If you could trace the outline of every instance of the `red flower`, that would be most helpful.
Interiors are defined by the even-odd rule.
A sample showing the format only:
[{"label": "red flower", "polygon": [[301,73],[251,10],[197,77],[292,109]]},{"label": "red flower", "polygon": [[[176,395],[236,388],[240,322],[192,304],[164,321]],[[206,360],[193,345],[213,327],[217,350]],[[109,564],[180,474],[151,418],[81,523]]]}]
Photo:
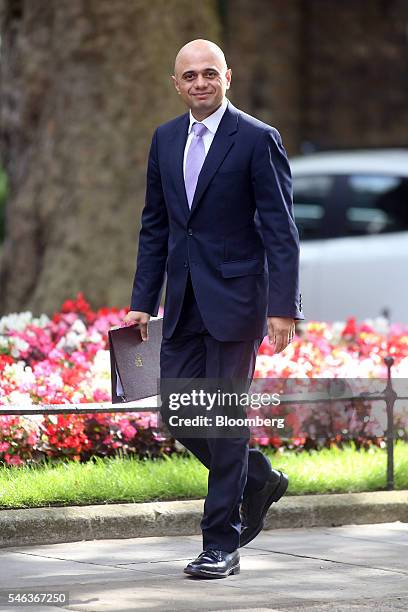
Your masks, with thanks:
[{"label": "red flower", "polygon": [[0,372],[4,371],[6,365],[10,365],[14,363],[15,361],[15,359],[9,355],[1,354],[0,355]]},{"label": "red flower", "polygon": [[356,317],[349,317],[351,318],[347,319],[346,323],[341,335],[344,337],[345,336],[352,336],[354,337],[357,333]]},{"label": "red flower", "polygon": [[282,440],[280,436],[279,436],[276,435],[269,438],[269,444],[270,444],[275,447],[278,448],[281,446],[282,442]]}]

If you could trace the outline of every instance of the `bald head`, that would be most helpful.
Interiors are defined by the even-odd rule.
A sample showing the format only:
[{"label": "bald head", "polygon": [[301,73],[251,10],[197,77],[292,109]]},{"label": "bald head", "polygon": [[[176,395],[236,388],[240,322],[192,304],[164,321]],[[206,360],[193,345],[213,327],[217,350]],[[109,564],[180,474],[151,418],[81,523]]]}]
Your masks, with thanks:
[{"label": "bald head", "polygon": [[175,62],[175,73],[172,77],[176,90],[198,121],[202,121],[206,117],[213,113],[223,102],[226,91],[230,86],[231,78],[231,70],[227,68],[227,65],[223,51],[215,43],[202,39],[197,39],[185,44],[177,54]]},{"label": "bald head", "polygon": [[185,44],[179,51],[176,57],[174,71],[175,75],[180,74],[180,68],[190,62],[199,61],[203,58],[211,60],[217,64],[223,71],[227,71],[227,63],[223,52],[220,47],[211,41],[203,39],[196,39]]}]

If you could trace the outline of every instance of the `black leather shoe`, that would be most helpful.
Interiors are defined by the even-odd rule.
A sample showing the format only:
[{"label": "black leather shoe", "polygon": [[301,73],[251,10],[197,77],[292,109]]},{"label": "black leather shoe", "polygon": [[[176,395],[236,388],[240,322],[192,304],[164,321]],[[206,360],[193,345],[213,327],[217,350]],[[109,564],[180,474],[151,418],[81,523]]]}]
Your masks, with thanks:
[{"label": "black leather shoe", "polygon": [[231,574],[238,574],[240,571],[240,556],[238,550],[236,550],[230,553],[220,550],[205,550],[193,561],[188,564],[184,569],[184,572],[192,576],[195,576],[209,578],[223,578],[228,576]]},{"label": "black leather shoe", "polygon": [[283,496],[287,489],[288,485],[288,476],[282,472],[272,469],[271,474],[263,488],[252,493],[243,496],[240,512],[242,525],[240,539],[240,547],[244,546],[254,539],[259,533],[263,529],[265,516],[272,503],[276,502]]}]

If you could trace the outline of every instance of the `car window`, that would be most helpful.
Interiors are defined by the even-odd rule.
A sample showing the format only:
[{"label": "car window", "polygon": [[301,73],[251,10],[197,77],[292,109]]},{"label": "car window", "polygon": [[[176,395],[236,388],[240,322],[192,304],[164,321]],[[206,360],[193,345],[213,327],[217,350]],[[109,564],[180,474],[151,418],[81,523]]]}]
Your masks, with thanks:
[{"label": "car window", "polygon": [[326,215],[326,202],[333,185],[334,178],[330,176],[293,176],[293,195],[295,219],[299,232],[300,239],[304,240],[317,239],[321,238],[324,233],[324,219]]},{"label": "car window", "polygon": [[408,230],[408,179],[390,176],[368,175],[355,175],[348,177],[348,188],[349,196],[346,208],[346,235],[375,234]]}]

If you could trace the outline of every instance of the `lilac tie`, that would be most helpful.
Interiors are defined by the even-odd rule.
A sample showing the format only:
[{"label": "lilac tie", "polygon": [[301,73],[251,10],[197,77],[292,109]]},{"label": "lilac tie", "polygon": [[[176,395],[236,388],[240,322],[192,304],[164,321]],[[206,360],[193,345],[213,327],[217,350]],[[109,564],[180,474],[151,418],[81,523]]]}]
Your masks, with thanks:
[{"label": "lilac tie", "polygon": [[198,179],[205,157],[205,149],[202,136],[203,136],[207,129],[205,125],[200,123],[194,123],[192,129],[194,134],[187,153],[185,169],[185,182],[186,192],[189,206],[191,210],[192,203]]}]

